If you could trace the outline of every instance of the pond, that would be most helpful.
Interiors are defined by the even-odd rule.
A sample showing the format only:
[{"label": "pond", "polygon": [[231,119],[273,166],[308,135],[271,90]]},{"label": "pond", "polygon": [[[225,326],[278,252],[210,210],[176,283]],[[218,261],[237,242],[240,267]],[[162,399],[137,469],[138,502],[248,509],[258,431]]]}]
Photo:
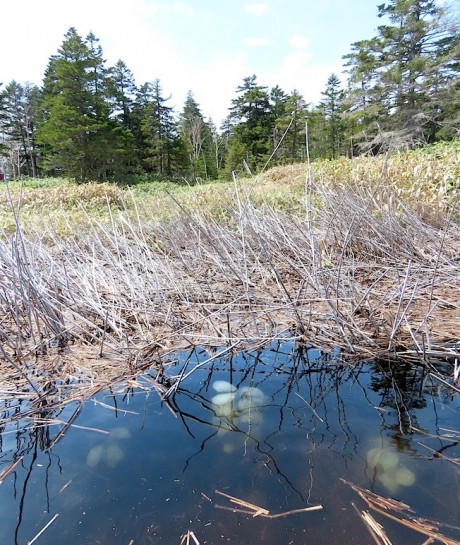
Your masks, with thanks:
[{"label": "pond", "polygon": [[[430,375],[424,366],[376,362],[344,363],[338,353],[326,353],[310,348],[300,348],[289,342],[277,342],[263,349],[219,358],[209,358],[216,352],[201,350],[181,353],[166,372],[171,376],[210,359],[185,379],[167,404],[161,401],[149,373],[139,379],[135,387],[103,392],[86,403],[62,436],[62,425],[21,422],[4,429],[1,436],[0,472],[18,459],[18,463],[0,485],[1,510],[0,543],[7,545],[31,543],[54,545],[110,544],[121,545],[190,543],[291,544],[375,544],[362,513],[367,511],[377,520],[393,543],[422,544],[432,532],[443,534],[451,545],[460,539],[459,493],[460,489],[460,396]],[[359,490],[378,499],[392,498],[410,506],[411,513],[398,504],[392,515],[411,523],[420,516],[439,522],[423,526],[421,534],[369,507]],[[70,405],[55,417],[65,421],[76,407]],[[451,367],[437,370],[447,377]]]}]

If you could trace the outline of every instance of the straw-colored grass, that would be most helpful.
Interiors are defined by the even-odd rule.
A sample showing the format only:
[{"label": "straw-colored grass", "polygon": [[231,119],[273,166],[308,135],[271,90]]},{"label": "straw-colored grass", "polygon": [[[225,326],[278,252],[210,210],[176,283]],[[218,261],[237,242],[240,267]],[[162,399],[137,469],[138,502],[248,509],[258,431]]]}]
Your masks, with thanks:
[{"label": "straw-colored grass", "polygon": [[319,163],[278,167],[252,179],[190,187],[139,187],[129,191],[108,184],[71,184],[3,189],[0,214],[5,230],[0,242],[0,388],[13,397],[46,399],[48,408],[98,389],[155,365],[161,368],[161,355],[182,347],[200,344],[221,345],[233,350],[284,335],[328,349],[337,347],[354,358],[404,353],[413,357],[460,358],[457,342],[460,328],[460,226],[456,204],[459,188],[459,147],[453,145],[451,153],[443,156],[440,151]]}]

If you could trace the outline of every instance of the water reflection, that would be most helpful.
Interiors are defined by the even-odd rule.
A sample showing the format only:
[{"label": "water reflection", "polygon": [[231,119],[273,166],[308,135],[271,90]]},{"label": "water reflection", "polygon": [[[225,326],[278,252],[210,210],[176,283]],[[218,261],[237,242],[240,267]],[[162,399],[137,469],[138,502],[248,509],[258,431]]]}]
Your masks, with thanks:
[{"label": "water reflection", "polygon": [[[0,498],[6,507],[0,533],[0,542],[18,545],[32,539],[55,514],[59,514],[42,539],[48,544],[117,543],[177,543],[189,527],[202,542],[287,543],[340,543],[344,533],[357,543],[371,543],[370,537],[351,506],[357,496],[341,482],[342,478],[381,494],[395,496],[412,505],[420,514],[458,525],[458,514],[450,507],[458,502],[459,476],[457,466],[445,459],[458,457],[460,433],[456,432],[460,399],[440,391],[422,366],[399,366],[392,362],[343,363],[338,353],[327,353],[286,343],[275,343],[267,348],[214,360],[200,367],[181,383],[167,404],[161,402],[152,384],[156,377],[148,374],[139,379],[139,387],[119,392],[105,392],[83,407],[69,406],[3,430],[0,457],[0,471],[19,461],[0,487]],[[214,506],[216,488],[277,513],[323,503],[324,511],[291,516],[288,520],[265,520],[217,510]],[[170,377],[180,375],[209,358],[209,351],[196,350],[181,354],[162,379],[169,388]],[[404,534],[404,543],[421,543],[419,538]],[[67,425],[44,425],[45,416],[53,422],[71,422]],[[401,539],[398,526],[389,524],[393,536]]]}]

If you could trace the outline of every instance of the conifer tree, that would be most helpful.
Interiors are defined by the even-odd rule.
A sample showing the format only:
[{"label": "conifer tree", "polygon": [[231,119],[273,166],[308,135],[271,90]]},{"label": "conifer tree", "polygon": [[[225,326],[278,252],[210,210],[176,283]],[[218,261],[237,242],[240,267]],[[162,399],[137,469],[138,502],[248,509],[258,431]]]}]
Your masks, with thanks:
[{"label": "conifer tree", "polygon": [[253,171],[262,166],[268,158],[272,149],[271,139],[272,135],[273,121],[269,95],[266,87],[260,86],[255,75],[244,78],[242,85],[237,88],[238,97],[232,100],[232,105],[230,109],[229,121],[231,129],[231,135],[227,165],[227,172],[241,169],[243,159]]},{"label": "conifer tree", "polygon": [[124,61],[120,59],[116,63],[109,71],[109,79],[108,83],[110,91],[110,98],[112,102],[112,116],[122,124],[126,128],[131,129],[133,122],[132,116],[137,90],[133,74]]},{"label": "conifer tree", "polygon": [[174,117],[173,108],[167,104],[171,97],[164,98],[160,80],[156,79],[153,83],[145,83],[139,90],[136,101],[135,110],[139,146],[142,151],[141,159],[145,170],[160,176],[170,176],[181,169],[181,157],[183,150],[178,136],[177,123]]},{"label": "conifer tree", "polygon": [[286,97],[282,114],[275,120],[275,127],[279,140],[275,146],[279,146],[275,156],[280,162],[293,162],[305,159],[305,130],[308,112],[307,104],[301,94],[296,89]]},{"label": "conifer tree", "polygon": [[378,35],[372,39],[355,42],[352,46],[352,53],[346,56],[350,77],[349,109],[358,131],[363,130],[370,139],[370,144],[374,150],[384,146],[410,146],[434,141],[446,119],[446,105],[452,97],[446,90],[453,88],[458,80],[459,69],[458,28],[448,24],[444,10],[432,0],[392,0],[378,7],[378,16],[389,22],[378,27]]},{"label": "conifer tree", "polygon": [[283,122],[286,118],[285,116],[286,112],[286,105],[288,97],[278,84],[270,90],[270,95],[271,124],[272,128],[271,130],[273,155],[272,159],[275,161],[279,160],[282,155],[282,150],[280,148],[286,128]]},{"label": "conifer tree", "polygon": [[80,37],[74,27],[66,33],[62,45],[57,54],[51,57],[45,74],[41,105],[42,114],[37,133],[37,140],[42,146],[42,154],[44,158],[44,166],[49,173],[61,173],[75,177],[78,181],[101,180],[129,169],[130,153],[132,138],[128,132],[122,130],[110,117],[107,75],[101,48],[93,34],[89,34],[85,41]]},{"label": "conifer tree", "polygon": [[189,160],[190,171],[193,178],[201,177],[208,178],[217,176],[217,168],[212,158],[211,148],[213,139],[211,129],[207,122],[205,121],[198,104],[194,98],[193,94],[190,90],[187,94],[182,113],[180,116],[180,128],[181,134]]},{"label": "conifer tree", "polygon": [[340,155],[344,136],[344,124],[342,120],[344,92],[341,88],[340,80],[336,74],[331,74],[327,81],[326,89],[322,92],[323,98],[318,107],[322,112],[324,116],[325,126],[324,125],[327,145],[327,157],[332,159],[336,158]]},{"label": "conifer tree", "polygon": [[35,139],[35,127],[37,111],[37,106],[40,91],[35,85],[31,84],[22,85],[13,80],[5,88],[1,94],[3,109],[0,121],[0,129],[3,133],[5,139],[4,148],[9,157],[10,169],[15,176],[24,175],[34,177],[38,175],[37,157]]}]

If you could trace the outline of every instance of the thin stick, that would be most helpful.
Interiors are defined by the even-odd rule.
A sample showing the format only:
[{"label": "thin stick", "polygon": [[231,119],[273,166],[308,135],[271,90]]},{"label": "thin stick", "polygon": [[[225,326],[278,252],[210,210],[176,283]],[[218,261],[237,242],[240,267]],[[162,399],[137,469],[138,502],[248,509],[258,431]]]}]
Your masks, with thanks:
[{"label": "thin stick", "polygon": [[188,530],[187,533],[182,536],[181,535],[181,540],[180,544],[183,545],[190,545],[190,538],[192,538],[195,544],[196,545],[200,545],[200,543],[196,537],[193,531]]},{"label": "thin stick", "polygon": [[46,530],[59,516],[59,514],[55,514],[51,520],[39,531],[33,539],[27,542],[27,545],[32,545]]},{"label": "thin stick", "polygon": [[216,508],[227,510],[244,514],[249,514],[254,517],[259,516],[270,519],[280,518],[300,513],[314,511],[323,509],[323,505],[319,505],[295,509],[279,513],[272,514],[266,509],[246,501],[217,490],[215,490],[216,493],[229,499],[233,503],[237,504],[241,508],[224,506],[216,504]]},{"label": "thin stick", "polygon": [[65,490],[71,485],[72,481],[72,479],[70,480],[63,485],[59,491],[59,493],[61,493]]},{"label": "thin stick", "polygon": [[51,442],[46,451],[48,451],[64,436],[66,432],[70,427],[81,411],[83,407],[83,404],[80,404],[76,409],[68,421],[63,427],[57,434],[56,436]]},{"label": "thin stick", "polygon": [[215,490],[216,493],[227,498],[232,502],[243,507],[247,507],[255,512],[253,515],[254,517],[260,515],[260,514],[267,515],[269,514],[269,511],[263,508],[256,505],[227,494],[221,491]]},{"label": "thin stick", "polygon": [[322,422],[324,422],[324,420],[320,417],[316,411],[301,395],[296,392],[295,393],[296,395],[304,401],[311,410],[316,417]]},{"label": "thin stick", "polygon": [[21,455],[21,456],[8,467],[0,473],[0,485],[4,479],[9,475],[22,460],[24,456]]},{"label": "thin stick", "polygon": [[71,424],[71,427],[74,428],[81,429],[89,431],[93,431],[99,433],[107,435],[111,433],[109,431],[97,428],[79,425],[75,424]]},{"label": "thin stick", "polygon": [[280,518],[296,514],[315,511],[324,509],[322,505],[317,505],[313,506],[302,508],[295,509],[279,513],[273,514],[262,515],[262,516],[266,516],[267,518],[272,519]]},{"label": "thin stick", "polygon": [[416,443],[433,453],[435,455],[432,457],[443,459],[452,463],[456,465],[460,466],[460,462],[459,459],[449,457],[440,452],[435,450],[420,442]]},{"label": "thin stick", "polygon": [[370,514],[369,512],[361,511],[358,509],[354,503],[351,504],[359,516],[364,522],[376,545],[392,545],[383,528]]}]

